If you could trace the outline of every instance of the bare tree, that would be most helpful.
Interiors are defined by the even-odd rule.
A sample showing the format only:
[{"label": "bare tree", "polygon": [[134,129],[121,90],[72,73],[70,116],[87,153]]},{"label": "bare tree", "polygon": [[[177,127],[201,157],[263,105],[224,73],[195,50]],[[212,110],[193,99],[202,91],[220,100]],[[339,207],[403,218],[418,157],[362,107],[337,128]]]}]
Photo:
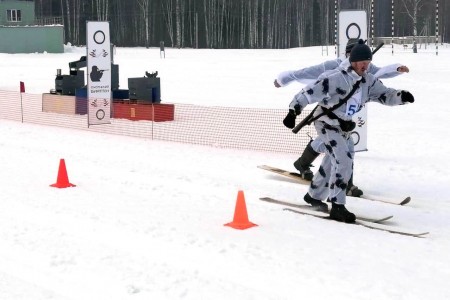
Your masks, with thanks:
[{"label": "bare tree", "polygon": [[95,6],[95,13],[97,20],[102,21],[108,20],[109,14],[109,0],[94,0],[94,2],[93,9]]},{"label": "bare tree", "polygon": [[330,18],[329,11],[329,1],[325,0],[321,0],[320,2],[319,0],[319,7],[320,11],[318,16],[321,21],[319,24],[320,24],[320,30],[322,34],[321,38],[320,36],[320,41],[321,45],[328,45],[328,39],[330,31],[330,27],[329,16]]},{"label": "bare tree", "polygon": [[[173,47],[197,46],[203,48],[280,48],[317,45],[332,41],[334,36],[334,1],[330,0],[135,0],[35,0],[36,18],[53,17],[62,18],[65,32],[65,41],[83,45],[85,41],[85,20],[108,20],[111,25],[111,36],[119,46],[159,46],[159,41],[169,39]],[[436,0],[395,0],[395,35],[414,35],[414,51],[417,51],[416,36],[426,29],[422,23],[424,19],[431,30]],[[450,14],[450,0],[441,0],[439,4],[439,33],[446,42],[450,39],[450,18],[444,17]],[[364,9],[370,12],[372,0],[344,0],[339,0],[339,9]],[[379,16],[374,22],[375,32],[384,26],[380,33],[389,31],[389,20],[381,24],[382,20]],[[388,3],[384,6],[383,13],[388,15],[390,0],[383,0]],[[384,1],[373,0],[376,4]]]},{"label": "bare tree", "polygon": [[269,3],[266,26],[267,26],[266,30],[266,46],[267,48],[271,48],[275,47],[277,34],[277,30],[276,30],[278,22],[279,12],[279,8],[278,1],[280,0],[274,0]]},{"label": "bare tree", "polygon": [[206,48],[216,48],[223,47],[223,32],[225,16],[225,12],[226,4],[225,0],[203,0],[204,24],[205,28]]},{"label": "bare tree", "polygon": [[181,32],[182,30],[182,24],[181,11],[181,7],[180,0],[176,0],[175,2],[176,26],[176,46],[177,48],[181,48],[182,36]]},{"label": "bare tree", "polygon": [[248,9],[249,39],[249,47],[252,48],[256,48],[258,35],[257,33],[258,29],[258,8],[259,2],[258,0],[254,0],[252,1],[248,1]]},{"label": "bare tree", "polygon": [[[71,17],[70,9],[69,0],[66,0],[66,14],[67,16],[65,20],[64,27],[68,28],[66,29],[68,34],[69,40],[72,40],[72,34]],[[63,0],[61,0],[61,5],[62,15],[64,15],[64,9]]]},{"label": "bare tree", "polygon": [[149,27],[150,27],[149,22],[150,17],[149,16],[149,0],[137,0],[137,2],[141,10],[142,17],[144,21],[144,25],[145,37],[144,35],[145,43],[145,47],[148,48],[150,44],[149,38],[150,40]]},{"label": "bare tree", "polygon": [[74,24],[73,29],[72,36],[72,40],[77,44],[81,43],[80,42],[80,26],[76,25],[79,21],[81,16],[80,11],[81,7],[80,2],[80,0],[73,0],[72,4],[73,18],[72,24]]},{"label": "bare tree", "polygon": [[247,0],[241,0],[240,4],[240,8],[238,11],[240,12],[239,23],[239,48],[245,48],[246,32],[245,30],[246,26],[245,18],[247,15],[245,12],[246,8],[245,1]]},{"label": "bare tree", "polygon": [[260,0],[260,10],[258,20],[259,25],[258,26],[259,30],[258,31],[258,35],[257,39],[258,39],[257,47],[260,48],[264,48],[264,31],[265,27],[264,25],[265,21],[264,21],[266,17],[266,13],[265,9],[266,7],[265,0]]},{"label": "bare tree", "polygon": [[172,0],[163,0],[161,4],[164,10],[164,18],[171,43],[171,46],[174,47],[174,39],[173,20],[173,9]]},{"label": "bare tree", "polygon": [[203,6],[205,33],[206,43],[206,47],[209,48],[211,47],[211,43],[210,32],[211,32],[210,27],[210,19],[209,15],[211,10],[209,7],[210,7],[210,1],[204,0],[203,1]]},{"label": "bare tree", "polygon": [[129,8],[125,9],[126,8],[122,6],[122,2],[117,0],[112,2],[111,27],[111,31],[115,33],[115,34],[111,36],[114,37],[115,41],[111,41],[116,44],[120,44],[125,43],[125,39],[127,35],[126,30],[127,32],[127,27],[123,24],[128,23],[126,19],[127,14],[127,10],[129,13]]},{"label": "bare tree", "polygon": [[416,39],[418,32],[418,14],[422,7],[426,4],[426,0],[402,0],[403,3],[406,10],[407,15],[411,18],[413,25],[413,53],[417,53],[417,44]]}]

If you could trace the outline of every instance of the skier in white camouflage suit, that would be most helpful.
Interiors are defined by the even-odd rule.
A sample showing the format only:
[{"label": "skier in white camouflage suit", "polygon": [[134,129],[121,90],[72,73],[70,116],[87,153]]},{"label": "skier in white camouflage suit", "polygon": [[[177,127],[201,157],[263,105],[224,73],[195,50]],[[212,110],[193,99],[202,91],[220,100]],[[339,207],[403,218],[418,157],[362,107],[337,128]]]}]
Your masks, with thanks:
[{"label": "skier in white camouflage suit", "polygon": [[[354,154],[354,145],[350,134],[356,124],[351,120],[353,115],[367,102],[371,101],[391,106],[415,102],[411,92],[386,87],[373,75],[367,72],[372,59],[371,49],[361,40],[352,49],[349,60],[350,64],[345,64],[334,70],[326,72],[313,84],[306,87],[294,97],[290,104],[288,113],[283,122],[285,126],[292,129],[295,125],[295,119],[308,104],[318,103],[319,107],[315,112],[314,116],[326,113],[314,122],[318,136],[325,144],[326,152],[319,169],[314,176],[308,191],[304,197],[305,201],[320,211],[328,212],[328,205],[322,201],[328,198],[332,204],[330,215],[332,219],[349,223],[354,223],[356,216],[345,208],[346,198],[346,188],[351,177]],[[355,90],[349,99],[339,107],[331,112],[331,108],[350,95],[353,88]]]},{"label": "skier in white camouflage suit", "polygon": [[[337,58],[334,60],[329,60],[317,65],[294,71],[285,71],[280,73],[274,82],[274,86],[278,88],[285,86],[295,81],[307,84],[311,83],[319,77],[323,72],[335,69],[342,63],[348,62],[348,59]],[[294,167],[298,170],[303,179],[311,181],[313,177],[313,173],[310,168],[311,165],[318,156],[325,151],[324,143],[319,138],[310,141],[302,154],[294,163]],[[409,68],[401,64],[393,64],[382,67],[378,67],[371,63],[368,68],[367,72],[373,74],[375,77],[385,79],[397,76],[405,72],[409,72]],[[346,195],[358,197],[362,196],[363,191],[353,184],[353,173],[352,176],[347,187]],[[355,44],[358,43],[358,39],[349,39],[346,46],[345,53],[346,58],[348,58],[350,52]]]}]

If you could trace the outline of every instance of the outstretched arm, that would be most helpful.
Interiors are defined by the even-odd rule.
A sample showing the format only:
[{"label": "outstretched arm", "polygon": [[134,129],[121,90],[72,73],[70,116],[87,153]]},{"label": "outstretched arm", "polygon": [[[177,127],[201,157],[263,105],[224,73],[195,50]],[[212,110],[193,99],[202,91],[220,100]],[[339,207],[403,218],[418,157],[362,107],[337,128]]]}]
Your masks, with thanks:
[{"label": "outstretched arm", "polygon": [[309,67],[297,70],[285,71],[280,73],[277,78],[274,82],[274,86],[278,88],[278,87],[282,87],[287,85],[294,81],[296,81],[305,84],[309,84],[313,82],[324,72],[328,70],[332,70],[339,66],[340,61],[336,60],[330,60],[323,63]]},{"label": "outstretched arm", "polygon": [[371,66],[369,69],[369,73],[373,74],[376,78],[386,79],[395,77],[401,74],[406,72],[406,73],[410,72],[408,67],[401,64],[393,64],[382,67],[381,68],[371,64]]},{"label": "outstretched arm", "polygon": [[369,93],[369,101],[376,102],[389,106],[401,105],[415,102],[412,94],[405,90],[398,90],[384,86],[382,82],[377,79],[376,78],[374,82],[370,88]]}]

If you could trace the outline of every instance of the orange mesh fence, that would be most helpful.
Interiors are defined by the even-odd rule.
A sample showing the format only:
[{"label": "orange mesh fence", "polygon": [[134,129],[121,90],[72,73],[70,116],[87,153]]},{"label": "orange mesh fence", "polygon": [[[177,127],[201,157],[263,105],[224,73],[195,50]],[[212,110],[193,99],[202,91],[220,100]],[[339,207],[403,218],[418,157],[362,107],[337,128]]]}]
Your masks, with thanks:
[{"label": "orange mesh fence", "polygon": [[[111,124],[88,126],[87,115],[87,99],[77,99],[73,96],[46,94],[39,95],[15,92],[0,91],[0,118],[22,122],[70,128],[105,133],[147,138],[157,140],[178,142],[212,146],[216,147],[290,153],[301,153],[309,141],[308,135],[314,137],[316,132],[312,126],[305,127],[298,134],[294,134],[281,123],[288,109],[269,109],[226,107],[215,107],[170,103],[151,104],[139,103],[132,103],[128,100],[114,100],[111,109]],[[305,117],[310,111],[304,111],[298,119]]]}]

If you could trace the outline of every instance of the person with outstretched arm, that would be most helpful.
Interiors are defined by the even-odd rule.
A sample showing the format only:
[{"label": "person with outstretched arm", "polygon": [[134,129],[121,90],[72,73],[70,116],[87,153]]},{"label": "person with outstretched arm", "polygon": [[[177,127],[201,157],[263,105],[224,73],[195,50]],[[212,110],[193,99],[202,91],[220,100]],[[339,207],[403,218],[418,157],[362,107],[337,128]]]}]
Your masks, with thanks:
[{"label": "person with outstretched arm", "polygon": [[317,103],[319,108],[315,110],[314,116],[321,116],[313,123],[319,138],[323,141],[325,149],[325,155],[318,170],[314,175],[308,191],[304,197],[305,201],[318,210],[328,213],[328,205],[324,201],[328,199],[331,203],[330,218],[339,221],[350,223],[355,222],[356,216],[346,209],[346,190],[353,171],[354,147],[350,132],[357,126],[352,120],[352,115],[360,109],[367,102],[377,102],[381,104],[390,106],[407,104],[415,102],[412,94],[405,90],[398,90],[384,86],[382,82],[372,74],[368,73],[372,58],[372,53],[369,47],[365,45],[363,40],[359,40],[350,53],[348,64],[344,64],[335,69],[322,74],[315,83],[309,85],[295,95],[289,106],[289,111],[282,123],[289,128],[294,128],[296,117],[308,104]]},{"label": "person with outstretched arm", "polygon": [[[279,74],[277,79],[275,79],[274,84],[277,88],[285,86],[295,81],[306,84],[311,83],[319,77],[324,72],[335,69],[342,63],[348,62],[348,57],[353,47],[358,41],[357,39],[349,39],[346,46],[345,54],[346,58],[344,59],[338,58],[334,60],[328,60],[321,64],[294,71],[286,71]],[[313,162],[324,150],[323,142],[318,137],[308,143],[300,157],[294,162],[294,166],[299,172],[302,178],[306,180],[311,181],[313,177],[313,173],[310,168]],[[410,72],[407,66],[400,64],[393,64],[382,67],[378,67],[371,63],[368,68],[367,72],[375,75],[375,77],[384,79],[394,77],[406,72],[406,73]],[[359,197],[363,195],[363,191],[353,184],[353,173],[347,188],[347,195],[352,196]]]}]

